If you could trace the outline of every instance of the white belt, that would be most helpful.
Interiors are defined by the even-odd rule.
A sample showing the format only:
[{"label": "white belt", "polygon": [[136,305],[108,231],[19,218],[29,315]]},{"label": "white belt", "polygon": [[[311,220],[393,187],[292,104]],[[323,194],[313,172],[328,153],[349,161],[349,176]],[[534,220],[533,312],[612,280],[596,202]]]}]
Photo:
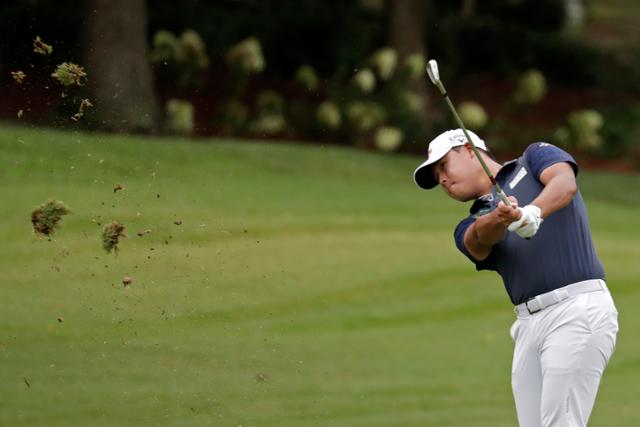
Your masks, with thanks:
[{"label": "white belt", "polygon": [[593,279],[574,283],[534,297],[525,302],[515,306],[514,309],[517,315],[522,315],[533,314],[562,301],[579,294],[593,292],[607,289],[606,284],[602,279]]}]

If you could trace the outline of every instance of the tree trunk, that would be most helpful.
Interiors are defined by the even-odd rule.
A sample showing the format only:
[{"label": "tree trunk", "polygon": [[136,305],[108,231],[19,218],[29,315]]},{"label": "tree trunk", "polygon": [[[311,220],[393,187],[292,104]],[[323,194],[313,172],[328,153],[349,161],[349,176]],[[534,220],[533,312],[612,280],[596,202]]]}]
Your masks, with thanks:
[{"label": "tree trunk", "polygon": [[[427,58],[423,32],[426,9],[428,0],[386,0],[386,6],[388,14],[388,37],[390,46],[395,49],[398,54],[398,64],[401,66],[407,56],[416,53],[422,53]],[[422,78],[412,82],[411,89],[417,93],[423,100],[422,111],[422,116],[427,120],[428,92],[426,79]]]},{"label": "tree trunk", "polygon": [[476,0],[463,0],[461,10],[461,15],[468,18],[472,17],[475,13],[476,7]]},{"label": "tree trunk", "polygon": [[99,126],[103,129],[120,132],[155,132],[158,127],[158,107],[153,85],[153,79],[148,57],[146,34],[146,21],[147,17],[145,0],[87,0],[87,18],[88,24],[87,45],[88,85],[92,94]]}]

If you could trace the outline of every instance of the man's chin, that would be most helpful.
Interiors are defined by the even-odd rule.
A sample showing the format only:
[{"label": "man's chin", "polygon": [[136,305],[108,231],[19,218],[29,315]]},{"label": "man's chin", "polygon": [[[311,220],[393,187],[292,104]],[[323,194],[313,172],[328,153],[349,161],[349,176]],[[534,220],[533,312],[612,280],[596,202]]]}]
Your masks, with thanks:
[{"label": "man's chin", "polygon": [[463,196],[459,196],[458,200],[462,202],[466,202],[471,201],[476,199],[476,196],[472,195],[465,195]]},{"label": "man's chin", "polygon": [[476,199],[475,198],[475,197],[468,195],[458,194],[458,193],[445,190],[448,196],[459,202],[465,202]]}]

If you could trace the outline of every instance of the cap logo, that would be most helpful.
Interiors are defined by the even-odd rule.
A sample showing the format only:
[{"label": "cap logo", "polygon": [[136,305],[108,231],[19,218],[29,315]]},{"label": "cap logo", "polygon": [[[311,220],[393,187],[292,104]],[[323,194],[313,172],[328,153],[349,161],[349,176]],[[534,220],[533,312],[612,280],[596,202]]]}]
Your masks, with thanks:
[{"label": "cap logo", "polygon": [[460,144],[466,144],[467,142],[466,137],[463,135],[459,135],[453,135],[449,137],[449,141],[452,142],[457,142]]}]

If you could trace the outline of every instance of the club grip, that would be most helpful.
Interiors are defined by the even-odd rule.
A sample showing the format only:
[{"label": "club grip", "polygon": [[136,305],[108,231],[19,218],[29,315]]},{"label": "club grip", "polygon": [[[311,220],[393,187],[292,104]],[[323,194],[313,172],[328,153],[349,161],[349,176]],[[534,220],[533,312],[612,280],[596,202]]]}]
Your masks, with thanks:
[{"label": "club grip", "polygon": [[499,189],[497,192],[499,197],[504,204],[508,206],[511,206],[512,204],[510,200],[509,200],[507,196],[502,189]]}]

